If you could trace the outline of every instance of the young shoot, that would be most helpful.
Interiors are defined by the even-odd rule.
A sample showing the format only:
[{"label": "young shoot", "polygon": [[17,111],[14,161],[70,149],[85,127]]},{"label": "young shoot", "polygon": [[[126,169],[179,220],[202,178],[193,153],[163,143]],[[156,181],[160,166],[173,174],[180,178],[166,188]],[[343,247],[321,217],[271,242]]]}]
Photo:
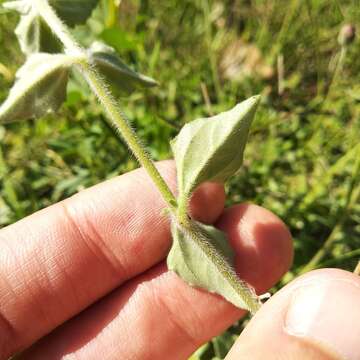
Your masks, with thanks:
[{"label": "young shoot", "polygon": [[171,144],[176,164],[179,195],[175,197],[162,177],[125,116],[113,94],[114,91],[127,94],[138,88],[157,86],[156,81],[144,75],[136,73],[120,59],[114,49],[100,42],[96,42],[86,49],[76,41],[71,33],[70,28],[78,24],[84,23],[98,4],[97,0],[65,2],[61,0],[17,0],[4,3],[3,7],[17,11],[21,17],[16,32],[22,50],[26,58],[26,63],[16,72],[16,79],[8,97],[0,108],[0,124],[36,118],[58,110],[66,98],[67,85],[72,68],[80,72],[103,107],[107,120],[124,141],[151,178],[168,206],[173,243],[167,259],[168,267],[190,284],[221,295],[236,306],[255,313],[261,305],[261,301],[251,286],[239,278],[234,269],[234,253],[224,233],[212,226],[205,225],[192,219],[188,210],[190,199],[195,189],[203,182],[210,181],[223,183],[236,173],[241,166],[250,126],[259,103],[259,96],[254,96],[244,101],[228,111],[213,117],[197,119],[185,125]]}]

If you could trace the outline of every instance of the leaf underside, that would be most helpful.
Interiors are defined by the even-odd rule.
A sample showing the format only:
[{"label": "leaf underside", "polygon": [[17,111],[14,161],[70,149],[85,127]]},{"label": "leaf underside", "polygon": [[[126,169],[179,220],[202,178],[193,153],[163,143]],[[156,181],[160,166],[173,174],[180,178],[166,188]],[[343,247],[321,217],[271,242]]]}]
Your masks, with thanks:
[{"label": "leaf underside", "polygon": [[54,36],[52,32],[48,26],[40,16],[38,16],[36,12],[32,11],[30,13],[24,16],[21,16],[19,23],[15,31],[20,45],[21,50],[28,56],[32,54],[41,52],[52,53],[58,53],[62,52],[62,46],[59,40]]},{"label": "leaf underside", "polygon": [[191,221],[191,227],[185,229],[173,221],[172,228],[173,244],[168,256],[167,261],[168,268],[174,271],[189,284],[193,286],[199,287],[218,294],[222,296],[237,307],[248,310],[254,313],[260,307],[260,301],[251,287],[243,281],[238,278],[234,270],[234,253],[229,244],[225,234],[214,227]]},{"label": "leaf underside", "polygon": [[185,125],[177,136],[171,143],[172,150],[176,161],[180,196],[189,197],[194,189],[203,182],[208,181],[224,182],[238,171],[243,161],[243,154],[247,140],[249,129],[257,108],[259,100],[259,96],[254,96],[239,104],[231,110],[210,118],[203,118],[195,120]]},{"label": "leaf underside", "polygon": [[66,89],[68,80],[69,70],[72,64],[71,58],[66,55],[55,55],[41,53],[32,55],[18,71],[16,75],[16,81],[9,93],[8,97],[0,108],[0,123],[6,123],[19,120],[25,120],[31,118],[37,118],[49,113],[54,112],[59,108],[66,98]]},{"label": "leaf underside", "polygon": [[234,254],[229,244],[225,234],[211,226],[204,225],[186,218],[186,211],[183,207],[188,201],[192,193],[197,186],[206,181],[224,182],[239,170],[243,160],[243,155],[251,123],[254,117],[259,101],[259,96],[254,96],[239,104],[231,110],[210,118],[198,119],[185,125],[171,144],[176,163],[179,193],[178,201],[180,222],[172,220],[172,228],[173,244],[167,259],[168,267],[190,284],[221,295],[236,306],[255,313],[262,304],[254,291],[247,283],[239,279],[234,269]]},{"label": "leaf underside", "polygon": [[54,8],[58,15],[67,25],[74,26],[78,24],[83,24],[91,16],[92,12],[98,4],[100,0],[49,0],[49,4]]},{"label": "leaf underside", "polygon": [[113,48],[100,42],[95,42],[90,48],[88,53],[97,69],[121,95],[128,94],[139,88],[146,88],[156,86],[157,82],[151,78],[138,73],[133,70],[122,61]]},{"label": "leaf underside", "polygon": [[[15,31],[22,51],[27,56],[38,52],[57,53],[62,52],[63,47],[59,40],[53,34],[51,30],[32,5],[32,0],[18,0],[3,3],[4,7],[18,11],[20,14],[20,21]],[[90,16],[93,10],[98,5],[98,0],[49,0],[49,4],[53,7],[58,16],[69,26],[73,26],[84,23]]]}]

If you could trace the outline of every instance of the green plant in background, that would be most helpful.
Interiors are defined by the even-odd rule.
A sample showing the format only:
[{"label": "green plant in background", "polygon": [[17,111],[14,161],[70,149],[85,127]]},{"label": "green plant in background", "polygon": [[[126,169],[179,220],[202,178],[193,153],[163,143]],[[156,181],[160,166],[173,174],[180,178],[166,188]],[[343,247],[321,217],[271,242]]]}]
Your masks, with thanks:
[{"label": "green plant in background", "polygon": [[[16,31],[21,47],[27,58],[25,64],[16,72],[16,81],[7,98],[0,108],[0,123],[39,117],[58,110],[66,98],[66,90],[71,68],[80,72],[103,106],[110,124],[122,137],[139,162],[151,177],[168,206],[168,210],[172,225],[173,244],[167,260],[169,269],[174,271],[190,284],[220,294],[235,305],[255,313],[261,305],[259,298],[247,283],[239,279],[233,267],[233,254],[225,234],[211,226],[207,226],[193,220],[188,211],[188,204],[195,189],[205,181],[225,182],[240,168],[250,126],[259,102],[259,97],[255,96],[243,102],[230,111],[221,114],[213,118],[198,119],[186,125],[172,143],[172,149],[175,157],[178,177],[179,195],[176,199],[159,173],[147,152],[138,139],[128,120],[110,91],[107,81],[120,90],[128,93],[138,86],[153,86],[157,83],[152,79],[136,73],[120,60],[113,49],[101,43],[94,43],[87,50],[80,46],[72,36],[67,26],[84,22],[90,15],[97,1],[87,2],[84,10],[82,0],[74,1],[70,4],[55,0],[21,0],[3,3],[4,8],[17,10],[22,16]],[[63,46],[63,53],[52,53],[52,51]]]},{"label": "green plant in background", "polygon": [[[160,160],[171,156],[168,141],[188,121],[224,111],[243,99],[262,92],[262,106],[258,108],[242,168],[228,183],[227,205],[248,200],[262,205],[280,216],[289,227],[294,239],[295,259],[291,270],[273,291],[308,269],[331,266],[354,270],[360,255],[360,178],[358,169],[360,156],[359,135],[360,66],[358,60],[360,42],[352,29],[359,28],[360,13],[356,2],[334,0],[292,1],[196,0],[170,0],[154,4],[146,0],[122,1],[102,0],[85,24],[72,28],[71,32],[87,48],[100,39],[121,53],[124,60],[157,80],[161,85],[148,92],[134,91],[127,99],[128,116],[136,126],[139,136],[144,139],[153,158]],[[56,117],[50,114],[34,122],[18,122],[0,127],[0,224],[8,224],[102,180],[133,169],[136,165],[125,146],[117,141],[103,121],[102,111],[91,92],[83,85],[78,72],[71,71],[66,102],[58,111]],[[17,68],[25,60],[17,46],[13,31],[18,18],[15,13],[2,11],[0,28],[0,99],[4,100]],[[192,358],[204,360],[222,359],[245,324],[242,320],[200,349]],[[337,36],[345,24],[353,24],[343,34],[350,34],[345,42]],[[120,92],[116,86],[110,85],[115,96]]]}]

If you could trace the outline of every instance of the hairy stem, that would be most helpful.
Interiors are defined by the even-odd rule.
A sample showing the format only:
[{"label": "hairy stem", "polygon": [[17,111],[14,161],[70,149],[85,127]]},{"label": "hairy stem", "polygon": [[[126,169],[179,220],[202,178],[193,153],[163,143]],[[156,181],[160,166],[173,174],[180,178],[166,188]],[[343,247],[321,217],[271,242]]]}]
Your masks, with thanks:
[{"label": "hairy stem", "polygon": [[177,215],[178,220],[180,224],[186,224],[188,220],[188,207],[189,199],[183,195],[181,193],[178,198]]},{"label": "hairy stem", "polygon": [[65,47],[65,51],[69,53],[75,53],[83,55],[78,63],[80,70],[91,88],[96,95],[106,111],[111,125],[117,133],[121,135],[137,159],[140,164],[146,170],[172,211],[176,209],[176,199],[152,161],[148,153],[141,144],[135,132],[131,127],[127,118],[120,108],[112,95],[108,90],[108,86],[98,73],[96,69],[92,64],[85,51],[76,41],[72,36],[65,25],[59,18],[55,12],[49,4],[47,0],[35,0],[34,3],[39,13],[52,30],[57,37],[61,40]]},{"label": "hairy stem", "polygon": [[136,134],[129,124],[126,116],[119,107],[112,95],[107,91],[107,86],[103,79],[98,75],[96,71],[88,62],[84,62],[81,67],[84,76],[90,86],[107,112],[111,124],[115,130],[121,134],[139,162],[145,169],[161,193],[164,199],[170,207],[170,208],[174,210],[176,206],[176,200],[174,196],[152,161],[149,154],[143,147],[138,139]]}]

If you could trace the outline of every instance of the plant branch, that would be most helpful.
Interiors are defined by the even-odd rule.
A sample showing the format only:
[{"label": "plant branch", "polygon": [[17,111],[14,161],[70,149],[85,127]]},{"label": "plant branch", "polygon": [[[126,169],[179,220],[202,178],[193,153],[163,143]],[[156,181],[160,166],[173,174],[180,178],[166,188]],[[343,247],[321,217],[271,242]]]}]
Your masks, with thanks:
[{"label": "plant branch", "polygon": [[176,199],[157,169],[151,159],[150,156],[141,144],[134,130],[130,127],[129,122],[126,116],[118,106],[114,98],[108,90],[107,85],[92,66],[88,62],[84,62],[81,67],[83,75],[105,109],[108,115],[111,125],[115,130],[117,132],[122,135],[131,150],[139,162],[145,169],[161,193],[164,199],[172,210],[174,210],[176,206]]},{"label": "plant branch", "polygon": [[98,73],[96,69],[92,64],[85,51],[76,41],[72,36],[65,25],[59,18],[55,12],[49,4],[47,0],[35,0],[34,2],[39,14],[49,26],[57,37],[61,40],[65,47],[65,52],[74,52],[83,55],[78,63],[81,72],[105,109],[111,125],[117,133],[121,135],[139,162],[145,169],[153,181],[172,211],[176,209],[176,199],[152,161],[149,155],[140,142],[134,130],[132,129],[126,116],[122,111],[112,95],[108,90],[108,86]]}]

